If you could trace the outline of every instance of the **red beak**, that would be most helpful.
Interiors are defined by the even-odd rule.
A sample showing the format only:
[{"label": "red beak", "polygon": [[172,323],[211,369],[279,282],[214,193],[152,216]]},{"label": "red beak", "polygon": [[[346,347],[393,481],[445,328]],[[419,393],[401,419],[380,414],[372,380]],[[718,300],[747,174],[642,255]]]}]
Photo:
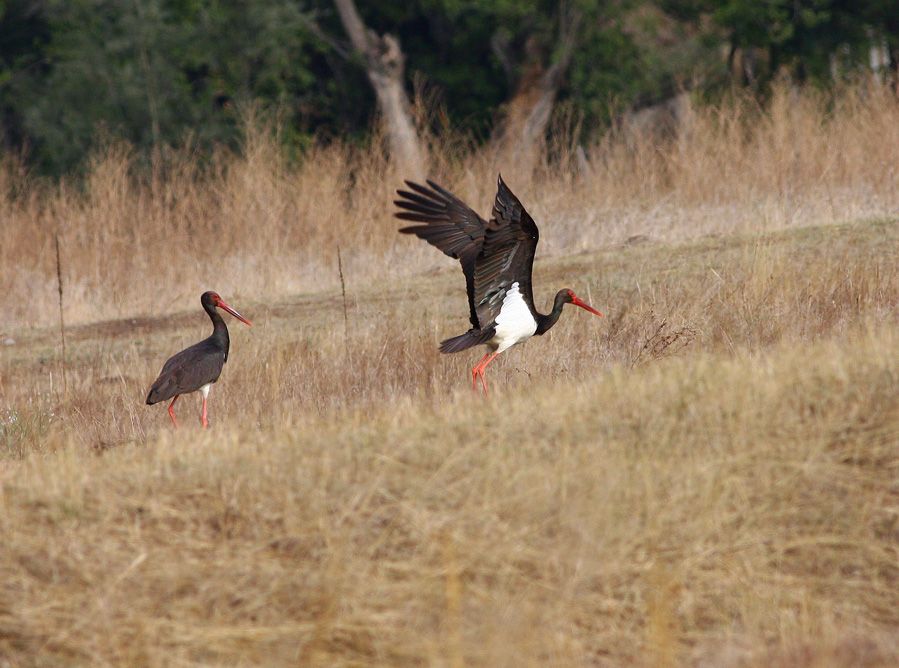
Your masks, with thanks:
[{"label": "red beak", "polygon": [[585,302],[573,294],[572,295],[572,304],[582,308],[595,315],[602,317],[603,315],[601,312],[595,309]]},{"label": "red beak", "polygon": [[216,305],[217,307],[221,308],[242,322],[249,326],[252,326],[252,323],[223,301],[224,300],[219,299]]}]

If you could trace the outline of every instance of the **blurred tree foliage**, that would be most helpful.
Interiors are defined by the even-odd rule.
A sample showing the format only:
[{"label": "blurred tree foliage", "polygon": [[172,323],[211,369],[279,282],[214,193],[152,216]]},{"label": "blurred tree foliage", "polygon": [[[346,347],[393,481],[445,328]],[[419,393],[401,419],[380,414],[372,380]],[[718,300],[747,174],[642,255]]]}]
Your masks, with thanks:
[{"label": "blurred tree foliage", "polygon": [[[201,148],[239,142],[241,110],[254,103],[279,115],[285,143],[296,149],[315,136],[365,137],[375,113],[374,96],[358,59],[353,56],[330,0],[0,0],[0,130],[6,151],[22,151],[41,172],[60,175],[80,165],[94,144],[105,138],[124,138],[149,154],[156,147],[192,143]],[[559,91],[559,101],[583,120],[584,133],[595,132],[625,110],[661,101],[682,88],[706,90],[736,85],[763,91],[773,78],[784,73],[796,82],[823,85],[871,66],[873,58],[892,77],[899,67],[899,0],[562,0],[563,6],[578,11],[577,44]],[[559,0],[356,0],[359,10],[370,29],[397,36],[406,59],[407,83],[446,112],[433,115],[436,131],[448,125],[483,139],[491,134],[536,52],[547,65],[558,57]]]}]

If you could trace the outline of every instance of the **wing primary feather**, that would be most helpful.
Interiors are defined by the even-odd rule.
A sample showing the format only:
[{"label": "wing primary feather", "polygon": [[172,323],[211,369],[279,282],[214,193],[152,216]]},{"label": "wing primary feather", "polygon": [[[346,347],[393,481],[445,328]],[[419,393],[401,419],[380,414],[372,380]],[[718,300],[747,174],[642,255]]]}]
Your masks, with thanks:
[{"label": "wing primary feather", "polygon": [[484,244],[475,262],[474,277],[474,299],[479,321],[484,328],[494,323],[501,309],[505,293],[514,283],[518,283],[522,297],[532,311],[534,310],[531,284],[532,264],[539,237],[537,226],[517,198],[508,187],[500,175],[497,179],[497,189],[491,218],[485,230]]},{"label": "wing primary feather", "polygon": [[407,189],[397,189],[398,199],[393,201],[399,210],[394,214],[398,219],[420,224],[402,227],[399,231],[404,234],[413,234],[434,246],[450,257],[460,260],[466,280],[471,323],[474,329],[479,329],[477,314],[472,300],[476,259],[482,249],[487,222],[456,196],[433,181],[429,179],[426,186],[406,179]]},{"label": "wing primary feather", "polygon": [[[435,203],[434,199],[425,197],[408,191],[398,190],[397,193],[404,198],[409,201],[428,206],[434,207]],[[403,200],[395,200],[394,203],[399,204],[404,203]]]}]

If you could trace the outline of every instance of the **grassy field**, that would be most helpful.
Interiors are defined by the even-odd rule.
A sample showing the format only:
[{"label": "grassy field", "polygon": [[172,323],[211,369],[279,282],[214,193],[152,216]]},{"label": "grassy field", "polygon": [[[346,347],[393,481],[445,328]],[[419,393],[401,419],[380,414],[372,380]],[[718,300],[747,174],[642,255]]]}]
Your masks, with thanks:
[{"label": "grassy field", "polygon": [[[57,328],[20,325],[7,330],[14,342],[0,351],[0,666],[97,665],[398,665],[893,666],[899,661],[899,228],[896,216],[759,233],[720,231],[670,239],[654,234],[583,253],[559,241],[554,223],[541,217],[548,252],[539,255],[534,288],[543,310],[558,287],[570,287],[608,315],[602,320],[570,308],[550,334],[508,352],[489,368],[490,399],[469,391],[470,369],[481,353],[439,356],[437,342],[468,327],[461,271],[432,251],[434,269],[376,284],[349,262],[346,304],[335,285],[271,300],[252,290],[232,294],[216,283],[204,284],[181,311],[148,318],[156,292],[148,285],[134,317],[99,322],[78,315],[68,333],[67,390],[62,383]],[[210,396],[210,431],[199,430],[199,398],[179,401],[180,430],[172,430],[163,406],[143,406],[146,391],[168,354],[206,335],[210,326],[197,301],[204,288],[214,289],[255,323],[251,330],[231,320],[232,358]]]},{"label": "grassy field", "polygon": [[[201,160],[193,151],[160,151],[150,169],[124,145],[99,150],[87,166],[83,180],[44,184],[8,155],[0,165],[0,339],[12,328],[55,326],[57,318],[57,274],[53,237],[59,237],[67,323],[78,324],[194,309],[198,294],[210,286],[238,302],[287,300],[314,289],[338,288],[337,247],[350,283],[406,280],[445,265],[427,244],[398,243],[392,199],[403,178],[426,176],[401,173],[388,162],[377,140],[365,148],[336,142],[311,148],[299,161],[291,161],[268,128],[250,117],[242,153],[225,152]],[[692,109],[676,138],[662,138],[649,129],[617,128],[581,147],[559,127],[546,156],[505,155],[493,146],[477,146],[465,137],[431,138],[429,174],[485,214],[489,212],[499,171],[542,226],[541,258],[558,258],[620,245],[635,237],[676,244],[713,234],[725,237],[897,216],[899,209],[899,97],[882,85],[851,87],[835,99],[808,89],[777,88],[764,110],[751,98]]]}]

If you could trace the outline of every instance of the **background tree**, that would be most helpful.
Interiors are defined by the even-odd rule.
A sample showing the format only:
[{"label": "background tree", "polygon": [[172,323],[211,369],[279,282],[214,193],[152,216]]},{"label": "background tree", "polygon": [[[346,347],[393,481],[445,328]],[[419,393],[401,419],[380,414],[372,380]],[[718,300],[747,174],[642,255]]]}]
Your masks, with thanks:
[{"label": "background tree", "polygon": [[25,108],[16,97],[16,92],[25,82],[41,75],[46,63],[46,48],[51,36],[50,27],[37,4],[23,0],[0,0],[0,130],[4,147],[8,150],[17,150],[29,143],[30,138],[24,128],[23,115]]},{"label": "background tree", "polygon": [[75,167],[101,135],[123,138],[142,149],[180,143],[189,138],[200,146],[238,142],[240,107],[257,100],[285,112],[286,137],[293,142],[313,131],[325,107],[329,119],[339,119],[337,99],[342,95],[331,85],[316,85],[326,70],[321,54],[322,47],[307,30],[303,14],[295,4],[268,0],[252,3],[184,2],[146,0],[124,3],[107,0],[54,0],[45,4],[41,16],[50,36],[42,50],[40,65],[8,86],[20,120],[19,131],[30,140],[32,159],[46,171],[58,173]]},{"label": "background tree", "polygon": [[[705,24],[709,44],[726,43],[728,73],[736,79],[735,83],[763,88],[776,76],[783,74],[790,76],[798,85],[812,80],[821,85],[864,68],[868,63],[871,47],[883,44],[890,45],[893,55],[899,42],[899,2],[895,0],[770,0],[759,2],[752,0],[665,0],[658,5],[673,16],[696,25]],[[895,60],[891,60],[895,72]]]},{"label": "background tree", "polygon": [[424,156],[411,111],[411,107],[405,88],[405,58],[397,37],[388,33],[379,35],[365,26],[353,0],[334,0],[344,28],[350,39],[356,53],[363,61],[369,79],[377,97],[378,105],[386,127],[393,156],[401,162],[403,167],[419,179],[424,173]]},{"label": "background tree", "polygon": [[872,69],[872,58],[881,75],[899,79],[899,0],[449,0],[261,0],[251,3],[227,3],[209,0],[0,0],[0,122],[4,149],[26,154],[32,167],[57,176],[76,168],[101,137],[124,138],[146,156],[162,147],[190,143],[202,152],[218,144],[239,146],[241,109],[250,104],[278,115],[286,148],[295,152],[311,141],[364,141],[378,113],[388,120],[394,153],[421,165],[421,154],[408,104],[414,81],[442,112],[429,115],[435,132],[465,132],[480,141],[500,140],[517,147],[539,143],[559,106],[581,120],[581,133],[598,133],[620,114],[669,99],[682,88],[702,92],[743,85],[758,93],[762,102],[769,83],[777,76],[789,77],[795,84],[824,86]]}]

